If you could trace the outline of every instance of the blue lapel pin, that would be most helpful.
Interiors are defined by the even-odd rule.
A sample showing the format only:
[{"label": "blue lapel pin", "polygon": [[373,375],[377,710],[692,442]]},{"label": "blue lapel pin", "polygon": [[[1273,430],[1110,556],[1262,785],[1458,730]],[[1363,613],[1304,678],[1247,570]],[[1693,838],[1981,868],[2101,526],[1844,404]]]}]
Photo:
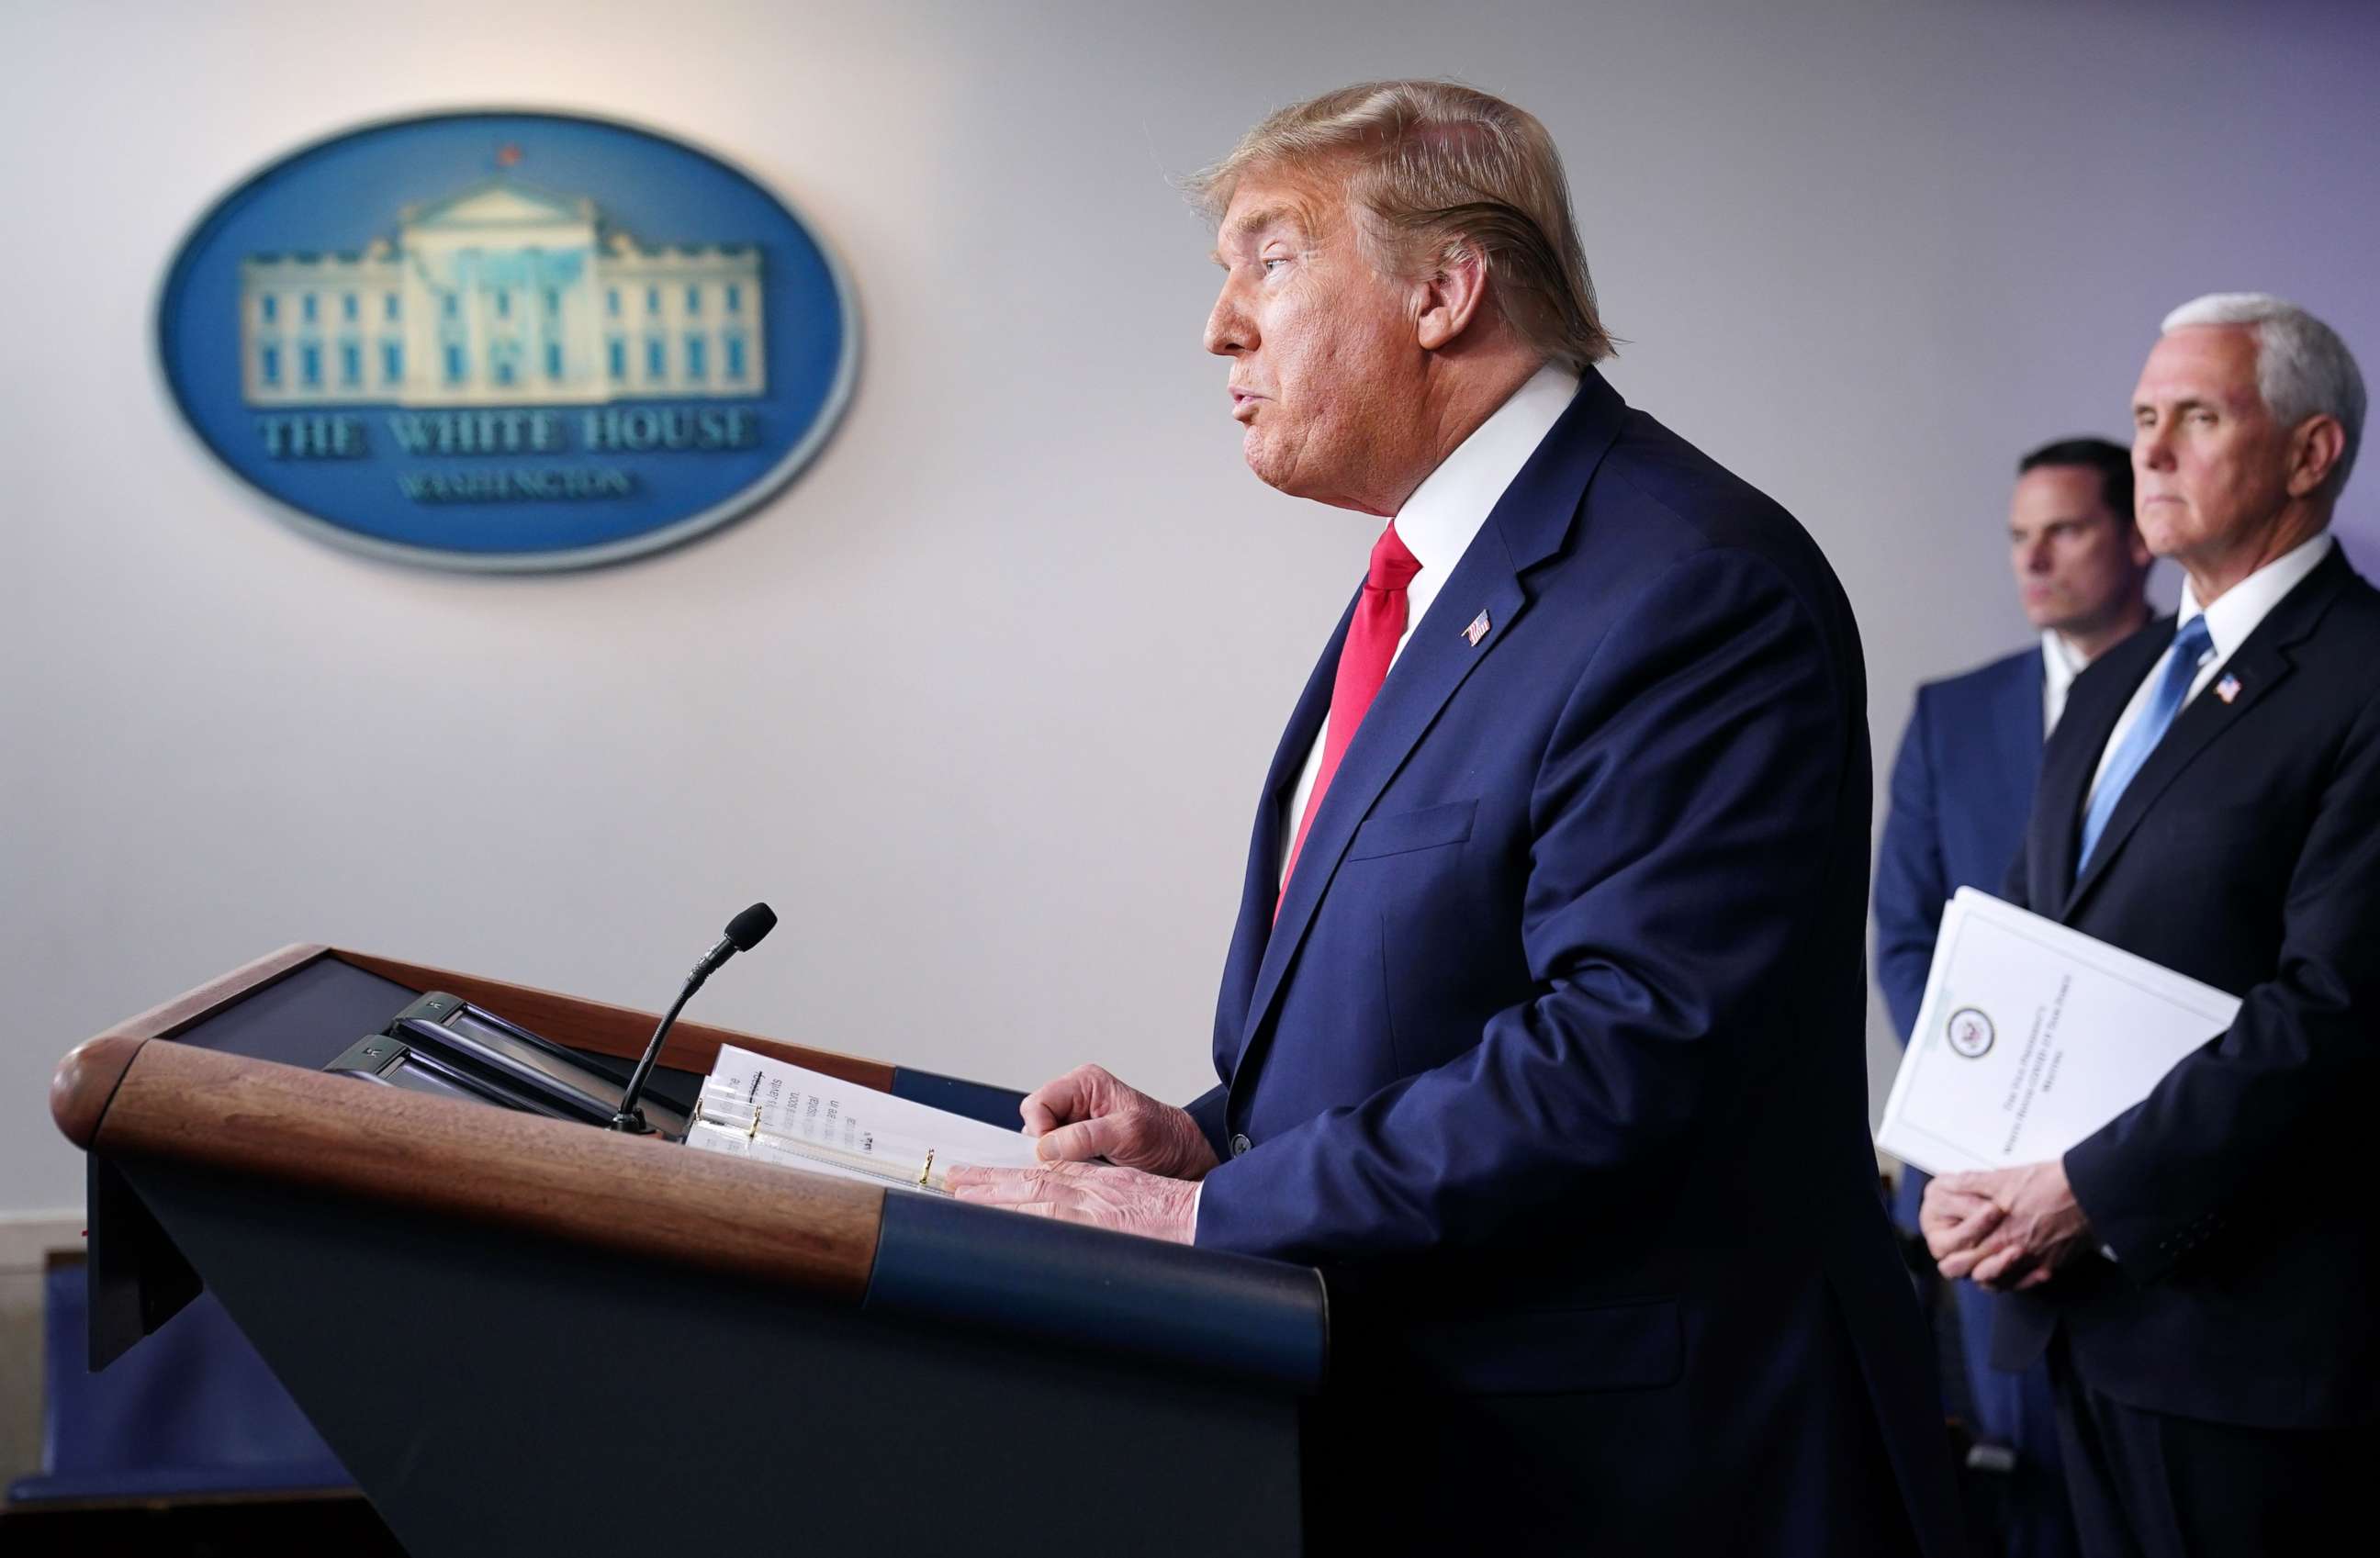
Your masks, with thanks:
[{"label": "blue lapel pin", "polygon": [[2214,690],[2222,702],[2228,706],[2234,702],[2241,691],[2241,684],[2236,675],[2226,674],[2216,683]]}]

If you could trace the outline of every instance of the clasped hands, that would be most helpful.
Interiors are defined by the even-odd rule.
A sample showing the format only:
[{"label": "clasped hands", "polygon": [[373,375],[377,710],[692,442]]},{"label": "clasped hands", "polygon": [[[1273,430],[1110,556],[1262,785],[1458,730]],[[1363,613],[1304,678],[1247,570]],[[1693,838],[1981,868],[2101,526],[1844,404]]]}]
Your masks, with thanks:
[{"label": "clasped hands", "polygon": [[2061,1161],[2051,1161],[1997,1170],[1957,1173],[1932,1179],[1925,1188],[1918,1224],[1944,1278],[1968,1277],[1987,1289],[2017,1292],[2038,1286],[2087,1241],[2089,1220],[2073,1194]]},{"label": "clasped hands", "polygon": [[1187,1112],[1132,1089],[1098,1065],[1085,1065],[1027,1094],[1021,1105],[1025,1134],[1037,1138],[1041,1167],[1010,1168],[953,1165],[944,1180],[957,1200],[1188,1244],[1195,1235],[1197,1181],[1219,1162],[1204,1133]]}]

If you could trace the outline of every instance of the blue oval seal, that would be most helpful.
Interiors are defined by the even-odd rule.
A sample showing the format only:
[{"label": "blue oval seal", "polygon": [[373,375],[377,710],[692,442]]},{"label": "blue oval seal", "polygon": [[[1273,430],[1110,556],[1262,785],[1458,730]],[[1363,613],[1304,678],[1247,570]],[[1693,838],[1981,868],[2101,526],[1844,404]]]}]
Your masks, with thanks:
[{"label": "blue oval seal", "polygon": [[445,567],[525,572],[604,563],[678,543],[747,511],[798,470],[826,439],[849,395],[856,367],[856,315],[842,267],[788,204],[719,157],[640,127],[552,111],[437,113],[361,127],[306,146],[256,173],[209,209],[176,254],[158,302],[157,337],[163,373],[178,409],[211,452],[309,535],[380,556]]}]

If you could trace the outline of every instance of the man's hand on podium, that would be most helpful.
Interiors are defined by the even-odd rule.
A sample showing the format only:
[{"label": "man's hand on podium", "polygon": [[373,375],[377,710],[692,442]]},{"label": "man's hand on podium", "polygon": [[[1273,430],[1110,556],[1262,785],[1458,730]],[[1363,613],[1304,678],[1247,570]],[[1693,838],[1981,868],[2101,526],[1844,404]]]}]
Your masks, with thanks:
[{"label": "man's hand on podium", "polygon": [[1063,1162],[1026,1169],[953,1165],[944,1179],[954,1199],[1186,1244],[1194,1241],[1197,1187],[1195,1180],[1170,1178],[1111,1165]]},{"label": "man's hand on podium", "polygon": [[1076,1068],[1025,1097],[1021,1106],[1025,1134],[1038,1138],[1037,1152],[1047,1166],[1026,1170],[953,1165],[945,1179],[954,1198],[1183,1243],[1194,1241],[1198,1180],[1219,1162],[1203,1131],[1187,1113],[1130,1087],[1096,1064]]},{"label": "man's hand on podium", "polygon": [[1028,1094],[1021,1104],[1024,1134],[1039,1138],[1036,1153],[1045,1162],[1103,1160],[1110,1164],[1176,1179],[1197,1180],[1219,1164],[1204,1133],[1186,1111],[1139,1093],[1095,1064],[1079,1067]]}]

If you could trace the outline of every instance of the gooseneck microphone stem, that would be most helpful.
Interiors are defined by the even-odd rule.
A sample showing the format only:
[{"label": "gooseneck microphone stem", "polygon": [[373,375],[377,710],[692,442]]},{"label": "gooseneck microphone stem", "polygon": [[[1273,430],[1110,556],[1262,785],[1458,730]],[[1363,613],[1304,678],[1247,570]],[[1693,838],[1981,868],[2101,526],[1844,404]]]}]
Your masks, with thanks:
[{"label": "gooseneck microphone stem", "polygon": [[733,918],[721,940],[696,964],[678,996],[658,1024],[627,1084],[608,1129],[625,1132],[649,1134],[654,1130],[641,1114],[640,1099],[669,1032],[685,1005],[714,972],[739,950],[747,950],[772,930],[777,918],[765,903],[756,903]]},{"label": "gooseneck microphone stem", "polygon": [[618,1110],[610,1122],[609,1129],[634,1133],[651,1133],[653,1129],[645,1119],[638,1105],[667,1033],[688,999],[700,985],[700,979],[690,979],[662,1018],[638,1062],[623,1094]]}]

